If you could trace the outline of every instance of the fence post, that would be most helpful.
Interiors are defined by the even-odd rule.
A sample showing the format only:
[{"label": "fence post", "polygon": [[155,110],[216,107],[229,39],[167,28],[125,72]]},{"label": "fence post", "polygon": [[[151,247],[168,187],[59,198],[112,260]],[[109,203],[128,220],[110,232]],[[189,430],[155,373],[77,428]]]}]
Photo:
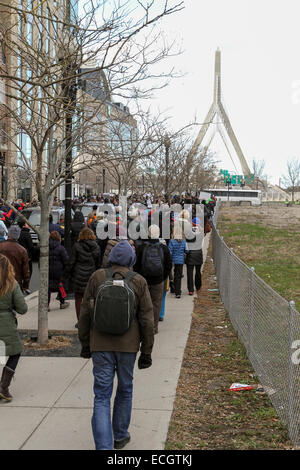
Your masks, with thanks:
[{"label": "fence post", "polygon": [[222,256],[224,241],[224,239],[221,235],[220,240],[218,255],[219,273],[218,282],[218,286],[222,301],[224,303],[223,283],[223,273],[224,257]]},{"label": "fence post", "polygon": [[233,261],[233,257],[234,253],[233,248],[230,248],[230,252],[229,253],[230,257],[229,264],[229,277],[228,296],[228,311],[231,318],[232,310],[232,301],[231,303],[232,297],[232,281]]},{"label": "fence post", "polygon": [[[289,435],[291,440],[294,441],[295,438],[294,433],[295,429],[294,428],[294,366],[292,356],[293,345],[294,337],[294,329],[295,307],[295,302],[290,300],[289,306],[290,304],[289,315],[289,340],[288,363],[288,429]],[[299,439],[299,436],[296,437]]]},{"label": "fence post", "polygon": [[255,268],[251,267],[250,275],[249,296],[249,308],[250,318],[249,339],[249,358],[251,363],[253,364],[254,356],[253,347],[254,325],[254,278]]}]

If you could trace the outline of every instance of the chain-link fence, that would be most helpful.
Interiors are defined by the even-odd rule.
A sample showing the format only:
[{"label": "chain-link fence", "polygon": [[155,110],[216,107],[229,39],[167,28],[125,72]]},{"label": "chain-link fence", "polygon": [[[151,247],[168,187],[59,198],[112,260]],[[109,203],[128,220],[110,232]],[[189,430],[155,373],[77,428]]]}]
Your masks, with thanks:
[{"label": "chain-link fence", "polygon": [[220,294],[225,307],[230,317],[232,323],[246,349],[249,358],[259,378],[260,382],[269,396],[272,403],[283,423],[287,426],[290,439],[296,447],[300,446],[300,314],[295,308],[294,302],[289,302],[284,299],[255,274],[254,268],[250,268],[238,258],[226,244],[216,228],[218,217],[219,207],[216,207],[214,219],[214,227],[212,233],[212,246],[213,258]]}]

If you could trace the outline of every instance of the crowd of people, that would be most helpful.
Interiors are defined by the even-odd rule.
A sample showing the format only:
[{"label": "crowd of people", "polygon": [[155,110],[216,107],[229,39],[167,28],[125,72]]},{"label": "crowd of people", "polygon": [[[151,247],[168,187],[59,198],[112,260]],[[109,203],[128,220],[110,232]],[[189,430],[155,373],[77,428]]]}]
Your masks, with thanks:
[{"label": "crowd of people", "polygon": [[[189,295],[200,295],[201,287],[202,246],[198,244],[198,234],[210,232],[215,199],[201,201],[193,197],[180,198],[175,196],[167,203],[161,197],[154,200],[149,196],[139,202],[135,197],[130,198],[126,222],[117,197],[103,198],[99,197],[89,202],[95,203],[85,220],[79,207],[84,200],[74,199],[73,206],[75,213],[70,227],[72,246],[69,254],[61,242],[65,232],[60,224],[54,224],[50,214],[49,221],[49,277],[48,310],[52,292],[56,293],[62,310],[70,305],[66,300],[68,290],[74,292],[78,334],[82,346],[81,357],[93,359],[94,389],[95,397],[92,426],[96,449],[121,449],[131,440],[128,430],[131,415],[133,370],[137,354],[140,350],[138,366],[141,370],[152,365],[151,355],[155,336],[159,330],[159,322],[164,320],[166,294],[168,290],[179,300],[182,295],[183,265],[187,266],[187,287]],[[32,246],[28,224],[17,220],[7,207],[0,207],[0,238],[0,340],[5,343],[8,360],[3,369],[0,385],[0,398],[9,402],[12,398],[9,389],[23,347],[18,335],[14,312],[24,314],[27,310],[24,294],[28,294],[30,278],[32,271]],[[115,372],[119,378],[112,420],[110,414],[110,401]],[[204,214],[202,221],[198,216],[197,207],[201,203]],[[108,210],[107,205],[113,206],[113,211]],[[126,316],[126,321],[123,329],[123,320]],[[20,211],[25,207],[20,204]]]}]

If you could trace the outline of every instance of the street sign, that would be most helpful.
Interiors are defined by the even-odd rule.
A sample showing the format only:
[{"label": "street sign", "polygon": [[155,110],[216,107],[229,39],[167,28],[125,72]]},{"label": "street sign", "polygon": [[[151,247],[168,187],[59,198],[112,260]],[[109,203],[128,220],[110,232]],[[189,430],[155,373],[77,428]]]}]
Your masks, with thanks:
[{"label": "street sign", "polygon": [[240,175],[232,174],[231,176],[228,170],[222,170],[221,168],[220,172],[224,177],[224,184],[228,184],[230,183],[233,185],[238,185],[245,186],[245,184],[247,184],[254,183],[255,179],[255,175],[254,174],[246,175]]}]

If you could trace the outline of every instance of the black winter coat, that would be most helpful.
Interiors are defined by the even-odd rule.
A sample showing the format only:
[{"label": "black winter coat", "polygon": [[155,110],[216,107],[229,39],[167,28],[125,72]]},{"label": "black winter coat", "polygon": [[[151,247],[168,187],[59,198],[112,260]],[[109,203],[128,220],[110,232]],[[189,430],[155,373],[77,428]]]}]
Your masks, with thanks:
[{"label": "black winter coat", "polygon": [[29,260],[33,260],[34,248],[32,241],[30,233],[30,229],[23,227],[21,230],[20,236],[17,242],[27,250],[27,252]]},{"label": "black winter coat", "polygon": [[64,279],[64,275],[67,265],[69,258],[66,250],[59,241],[50,239],[49,242],[49,290],[53,292],[57,292],[59,288],[59,282]]},{"label": "black winter coat", "polygon": [[[172,268],[172,261],[169,249],[166,244],[160,243],[163,251],[164,257],[163,265],[164,267],[164,272],[162,276],[150,277],[146,278],[148,285],[155,285],[160,283],[167,279]],[[133,268],[134,272],[142,273],[142,267],[143,251],[146,247],[145,240],[141,243],[135,244],[136,248],[136,263]],[[150,239],[146,241],[155,244],[160,240]]]},{"label": "black winter coat", "polygon": [[84,227],[85,227],[85,223],[83,214],[82,213],[77,211],[78,212],[75,212],[74,218],[71,224],[71,241],[72,247],[76,241],[77,242],[79,234]]},{"label": "black winter coat", "polygon": [[196,235],[194,239],[188,239],[187,242],[189,252],[186,256],[186,261],[185,261],[187,265],[201,266],[203,263],[203,255],[202,248],[198,249],[193,249],[197,247],[195,245],[196,239]]},{"label": "black winter coat", "polygon": [[100,249],[96,241],[92,240],[82,240],[75,243],[72,249],[70,260],[68,264],[66,275],[68,277],[72,280],[74,292],[79,293],[83,293],[91,275],[98,269],[100,268],[101,258],[101,254]]}]

